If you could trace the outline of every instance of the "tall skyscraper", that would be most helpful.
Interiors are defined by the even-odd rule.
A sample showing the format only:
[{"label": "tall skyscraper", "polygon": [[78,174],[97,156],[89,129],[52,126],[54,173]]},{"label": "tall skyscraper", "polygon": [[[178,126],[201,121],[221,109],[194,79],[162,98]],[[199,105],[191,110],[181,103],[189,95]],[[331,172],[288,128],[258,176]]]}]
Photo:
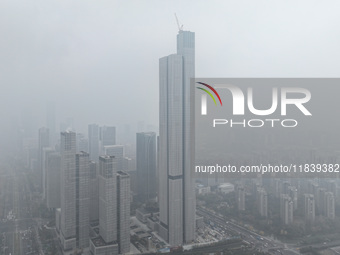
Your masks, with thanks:
[{"label": "tall skyscraper", "polygon": [[106,243],[109,243],[117,240],[117,177],[117,173],[116,169],[114,156],[101,156],[99,159],[99,231],[100,235]]},{"label": "tall skyscraper", "polygon": [[245,189],[243,185],[237,185],[236,190],[236,201],[237,207],[239,211],[244,211],[245,209]]},{"label": "tall skyscraper", "polygon": [[315,220],[315,204],[314,195],[310,194],[305,194],[304,197],[304,215],[306,220],[312,222]]},{"label": "tall skyscraper", "polygon": [[293,209],[294,207],[292,199],[286,194],[281,194],[280,201],[280,217],[283,224],[286,225],[291,224],[293,221]]},{"label": "tall skyscraper", "polygon": [[81,152],[76,154],[76,213],[76,245],[78,249],[83,249],[89,247],[89,199],[90,201],[89,194],[89,154],[85,152]]},{"label": "tall skyscraper", "polygon": [[294,186],[290,186],[289,189],[289,194],[288,194],[291,198],[293,202],[293,206],[294,210],[296,210],[298,205],[298,195],[297,188]]},{"label": "tall skyscraper", "polygon": [[324,201],[325,199],[324,207],[325,205],[324,212],[325,216],[330,219],[334,219],[335,217],[335,201],[334,194],[331,192],[326,192],[325,194]]},{"label": "tall skyscraper", "polygon": [[61,159],[61,203],[60,226],[60,241],[64,252],[66,251],[73,250],[76,246],[76,179],[76,159],[75,161],[76,153],[76,133],[71,131],[61,132],[61,145],[60,149]]},{"label": "tall skyscraper", "polygon": [[195,203],[194,180],[191,175],[193,164],[193,150],[192,145],[194,133],[191,131],[190,120],[190,78],[194,78],[195,74],[195,35],[193,32],[180,30],[177,36],[177,53],[164,57],[159,60],[160,104],[159,126],[160,130],[159,147],[159,194],[160,216],[160,236],[172,245],[179,245],[192,242],[195,238]]},{"label": "tall skyscraper", "polygon": [[90,159],[93,161],[98,162],[99,154],[99,128],[97,124],[92,124],[88,125],[88,137],[89,149]]},{"label": "tall skyscraper", "polygon": [[90,207],[90,221],[98,221],[99,219],[99,194],[98,175],[97,166],[98,164],[91,160],[90,165],[89,183],[89,187]]},{"label": "tall skyscraper", "polygon": [[42,150],[46,147],[49,147],[49,129],[44,127],[42,128],[40,128],[38,132],[38,164],[39,170],[40,186],[41,192],[43,192],[44,182],[44,178],[43,171],[44,167],[43,156],[44,151]]},{"label": "tall skyscraper", "polygon": [[70,254],[76,250],[80,251],[89,247],[89,166],[89,154],[85,152],[76,153],[76,133],[71,131],[61,132],[61,146],[60,150],[61,158],[61,210],[57,212],[57,218],[60,218],[60,227],[59,236],[62,250],[64,254]]},{"label": "tall skyscraper", "polygon": [[43,148],[42,159],[42,195],[43,199],[46,199],[47,193],[47,179],[48,163],[49,155],[55,152],[53,148],[49,147],[45,147]]},{"label": "tall skyscraper", "polygon": [[259,213],[262,217],[267,217],[268,213],[267,193],[264,188],[258,188],[257,193],[257,197],[256,195],[257,200],[257,204]]},{"label": "tall skyscraper", "polygon": [[119,249],[119,254],[129,253],[130,249],[130,179],[129,175],[121,171],[118,171],[117,176],[117,230],[118,228],[117,238]]},{"label": "tall skyscraper", "polygon": [[60,191],[61,169],[61,158],[59,153],[54,152],[48,155],[47,169],[46,174],[46,200],[47,208],[51,209],[54,208],[60,208]]},{"label": "tall skyscraper", "polygon": [[156,196],[156,133],[152,132],[143,132],[136,134],[136,155],[137,161],[136,159],[137,169],[137,179],[139,202],[145,202],[155,198]]},{"label": "tall skyscraper", "polygon": [[99,172],[98,176],[99,182],[99,235],[91,239],[90,250],[94,255],[99,254],[123,254],[129,252],[130,248],[130,179],[129,175],[121,171],[116,171],[116,160],[114,156],[103,156],[99,157]]}]

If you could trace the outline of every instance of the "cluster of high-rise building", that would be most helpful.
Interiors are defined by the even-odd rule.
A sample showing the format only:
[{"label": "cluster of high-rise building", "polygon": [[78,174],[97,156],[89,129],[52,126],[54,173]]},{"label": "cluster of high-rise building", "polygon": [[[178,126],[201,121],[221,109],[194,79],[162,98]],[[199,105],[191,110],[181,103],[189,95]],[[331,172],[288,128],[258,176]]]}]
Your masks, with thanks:
[{"label": "cluster of high-rise building", "polygon": [[[83,151],[77,152],[76,133],[71,131],[61,132],[60,141],[60,147],[58,152],[49,147],[48,136],[48,129],[39,129],[39,150],[41,150],[42,182],[43,192],[47,207],[56,211],[56,231],[60,242],[60,246],[64,254],[72,254],[76,252],[86,254],[90,252],[94,254],[120,254],[128,252],[130,248],[130,175],[118,167],[119,163],[115,155],[108,155],[98,156],[98,161],[91,161],[89,153]],[[116,142],[115,138],[105,138],[112,143]],[[114,131],[109,134],[115,136]]]},{"label": "cluster of high-rise building", "polygon": [[[337,187],[336,182],[332,181],[320,181],[320,185],[316,180],[310,180],[305,182],[307,183],[306,188],[300,187],[300,189],[302,193],[303,201],[300,205],[303,207],[304,215],[306,222],[313,223],[316,217],[316,210],[321,215],[327,218],[331,219],[335,219],[335,201],[333,192],[337,192]],[[280,197],[280,217],[283,224],[287,225],[293,223],[294,219],[294,212],[298,207],[298,189],[294,186],[288,181],[282,181],[277,179],[275,182],[275,191],[276,197]]]},{"label": "cluster of high-rise building", "polygon": [[307,186],[308,192],[309,194],[314,196],[315,204],[315,208],[317,208],[321,214],[330,219],[334,219],[335,217],[335,197],[337,193],[337,185],[335,181],[328,181],[321,183],[320,184],[313,180],[308,181],[308,188]]},{"label": "cluster of high-rise building", "polygon": [[[136,143],[135,166],[132,159],[125,155],[126,146],[116,143],[116,127],[110,126],[88,125],[88,136],[65,130],[73,124],[71,118],[61,125],[62,129],[58,143],[55,134],[55,115],[53,107],[48,108],[47,128],[39,128],[36,161],[39,177],[39,188],[48,209],[55,210],[56,216],[56,231],[63,254],[86,253],[99,255],[124,254],[130,251],[130,204],[132,194],[142,204],[150,201],[158,202],[159,210],[157,214],[157,229],[160,237],[172,246],[176,246],[195,241],[196,217],[195,177],[193,179],[194,155],[194,133],[191,107],[190,78],[195,77],[195,33],[180,30],[177,36],[177,52],[159,59],[159,137],[153,132],[136,132]],[[337,194],[337,184],[331,181],[324,186],[313,180],[309,182],[303,196],[304,216],[307,222],[315,222],[316,211],[330,219],[335,219],[335,198]],[[283,226],[294,223],[294,212],[298,207],[298,189],[288,180],[273,180],[273,192],[279,205],[279,215]],[[246,198],[248,189],[243,182],[235,185],[228,183],[221,184],[217,190],[222,194],[235,193],[237,211],[245,211],[247,206]],[[266,219],[269,213],[267,189],[257,179],[254,183],[252,193],[258,214]],[[201,195],[211,191],[201,184],[197,189]],[[216,184],[221,181],[216,178],[212,181]],[[33,142],[27,140],[27,148]],[[212,179],[206,179],[208,187]],[[28,159],[27,164],[33,165]],[[27,151],[28,158],[31,152]]]},{"label": "cluster of high-rise building", "polygon": [[[216,192],[224,195],[234,191],[235,199],[235,209],[241,213],[255,206],[259,217],[267,218],[269,217],[274,218],[277,212],[282,225],[289,225],[294,223],[294,217],[296,212],[301,217],[300,213],[301,211],[306,224],[315,224],[317,217],[326,218],[333,220],[335,219],[335,195],[338,189],[336,181],[325,179],[308,180],[266,179],[264,184],[262,178],[247,180],[237,180],[235,183],[235,190],[233,184],[229,183],[224,183],[217,186],[215,181],[212,185],[216,188]],[[196,194],[211,193],[210,186],[206,186],[201,184],[196,184]],[[271,200],[269,208],[269,201],[268,191],[272,191],[271,196],[275,200]],[[272,207],[274,205],[278,206],[277,209]],[[298,208],[302,209],[300,212]],[[229,187],[233,187],[231,190]]]},{"label": "cluster of high-rise building", "polygon": [[194,33],[180,30],[177,39],[177,53],[161,58],[159,62],[160,94],[160,136],[158,138],[155,132],[136,132],[136,164],[132,170],[132,159],[125,156],[125,146],[116,143],[116,128],[112,126],[101,126],[94,124],[88,125],[88,135],[74,133],[71,120],[62,124],[63,128],[69,130],[61,132],[59,142],[50,132],[55,133],[53,114],[49,112],[48,127],[39,129],[38,153],[38,166],[40,179],[40,188],[48,208],[56,211],[56,229],[62,251],[66,254],[88,251],[92,254],[120,254],[128,252],[130,248],[130,199],[131,195],[130,182],[130,171],[136,171],[133,175],[136,188],[133,187],[135,198],[141,203],[152,201],[159,203],[159,235],[172,246],[193,242],[195,238],[195,203],[194,180],[191,175],[193,164],[193,135],[190,118],[190,78],[194,78],[195,66],[195,44]]}]

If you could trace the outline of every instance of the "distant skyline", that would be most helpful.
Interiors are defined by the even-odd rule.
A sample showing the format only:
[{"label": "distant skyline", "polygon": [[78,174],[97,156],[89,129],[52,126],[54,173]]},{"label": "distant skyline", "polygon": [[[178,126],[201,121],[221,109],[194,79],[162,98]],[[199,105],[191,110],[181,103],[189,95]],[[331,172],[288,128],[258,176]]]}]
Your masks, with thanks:
[{"label": "distant skyline", "polygon": [[175,51],[175,37],[178,29],[174,15],[176,13],[185,30],[195,31],[197,43],[196,48],[196,77],[340,77],[340,67],[340,33],[338,26],[340,19],[338,12],[340,5],[338,1],[246,1],[204,1],[200,0],[174,1],[103,1],[99,2],[81,1],[47,1],[38,0],[33,2],[15,1],[0,1],[0,81],[1,87],[0,114],[1,118],[0,137],[6,145],[7,139],[2,135],[14,132],[13,128],[17,127],[22,114],[30,113],[35,126],[46,126],[46,102],[55,102],[57,119],[56,126],[58,131],[60,121],[73,116],[76,131],[85,133],[89,123],[97,123],[101,125],[121,125],[143,121],[154,125],[158,124],[158,58]]}]

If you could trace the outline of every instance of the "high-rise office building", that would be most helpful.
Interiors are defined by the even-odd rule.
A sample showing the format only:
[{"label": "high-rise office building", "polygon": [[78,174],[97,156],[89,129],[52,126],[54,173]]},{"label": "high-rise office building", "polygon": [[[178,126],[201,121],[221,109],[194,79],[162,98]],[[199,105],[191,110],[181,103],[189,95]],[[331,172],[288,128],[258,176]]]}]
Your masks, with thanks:
[{"label": "high-rise office building", "polygon": [[257,198],[257,205],[259,213],[262,217],[267,217],[268,214],[267,193],[263,188],[258,188],[257,193],[256,200]]},{"label": "high-rise office building", "polygon": [[164,57],[159,60],[160,103],[159,120],[160,135],[159,142],[159,194],[160,216],[160,228],[159,232],[162,238],[166,240],[172,245],[179,245],[192,242],[195,238],[195,203],[194,180],[191,175],[193,164],[193,151],[192,144],[194,135],[191,129],[190,112],[190,78],[194,78],[195,74],[195,34],[192,32],[180,30],[177,36],[177,53]]},{"label": "high-rise office building", "polygon": [[295,186],[291,186],[287,189],[289,190],[288,194],[291,198],[293,202],[293,206],[294,210],[296,210],[298,205],[298,195],[297,188]]},{"label": "high-rise office building", "polygon": [[99,235],[91,239],[90,250],[93,254],[123,254],[129,252],[130,248],[130,179],[129,175],[121,171],[116,171],[116,160],[114,156],[107,155],[99,157],[99,170],[98,174],[99,186]]},{"label": "high-rise office building", "polygon": [[325,216],[330,219],[334,219],[335,217],[335,201],[334,194],[331,192],[326,192],[325,194],[324,201],[325,199],[324,206],[325,204],[324,212]]},{"label": "high-rise office building", "polygon": [[129,175],[121,171],[118,171],[117,176],[117,230],[118,228],[117,238],[119,249],[119,254],[123,254],[130,251],[130,179]]},{"label": "high-rise office building", "polygon": [[40,128],[38,132],[38,160],[39,174],[40,182],[39,181],[40,188],[42,193],[43,191],[44,184],[43,171],[44,168],[43,163],[44,165],[43,158],[43,151],[44,147],[49,147],[49,129],[44,127],[42,128]]},{"label": "high-rise office building", "polygon": [[89,199],[90,201],[89,194],[89,154],[85,152],[81,152],[76,154],[76,172],[75,176],[76,180],[76,201],[75,199],[76,207],[76,247],[79,249],[83,249],[89,247]]},{"label": "high-rise office building", "polygon": [[289,195],[285,194],[281,194],[280,199],[280,216],[281,220],[284,225],[288,225],[292,223],[293,221],[293,209],[294,207],[293,202]]},{"label": "high-rise office building", "polygon": [[137,174],[138,196],[138,200],[141,202],[145,202],[155,198],[156,196],[156,132],[143,132],[136,134],[136,154]]},{"label": "high-rise office building", "polygon": [[58,230],[61,246],[64,254],[70,254],[76,250],[80,251],[89,247],[89,175],[89,154],[85,152],[76,153],[76,133],[71,131],[61,132],[61,146],[60,150],[61,158],[61,187],[61,204],[60,213],[57,209],[57,217],[59,221],[60,228]]},{"label": "high-rise office building", "polygon": [[99,234],[107,244],[117,240],[117,177],[116,164],[114,156],[101,156],[99,159],[99,217]]},{"label": "high-rise office building", "polygon": [[98,221],[99,219],[99,194],[98,175],[97,166],[98,164],[91,160],[90,164],[89,183],[89,187],[90,207],[90,213],[89,217],[91,222],[94,221]]},{"label": "high-rise office building", "polygon": [[306,221],[308,221],[313,222],[315,219],[315,204],[314,195],[310,194],[305,194],[304,197],[304,214]]},{"label": "high-rise office building", "polygon": [[54,208],[60,208],[60,191],[61,169],[61,158],[59,153],[54,152],[48,155],[47,169],[46,174],[46,200],[47,208],[51,209]]},{"label": "high-rise office building", "polygon": [[243,185],[237,185],[236,190],[236,194],[235,192],[236,198],[237,209],[240,211],[244,211],[245,209],[245,189]]},{"label": "high-rise office building", "polygon": [[[125,156],[122,161],[123,161],[122,168],[124,172],[128,172],[135,171],[136,169],[136,160]],[[136,192],[138,192],[137,190]]]},{"label": "high-rise office building", "polygon": [[76,181],[76,159],[75,161],[76,153],[76,133],[71,131],[61,132],[61,145],[60,149],[61,159],[61,203],[60,226],[60,241],[64,252],[72,250],[76,248]]},{"label": "high-rise office building", "polygon": [[113,156],[115,157],[116,165],[116,170],[119,171],[123,170],[124,152],[124,146],[122,145],[106,145],[108,146],[104,146],[104,155]]},{"label": "high-rise office building", "polygon": [[327,192],[325,188],[317,188],[316,193],[315,195],[314,193],[315,204],[316,206],[322,214],[326,214],[325,213],[324,209],[326,208],[325,205],[325,196],[326,192]]},{"label": "high-rise office building", "polygon": [[89,148],[90,160],[97,162],[98,162],[99,154],[99,128],[97,124],[92,124],[88,125],[88,138]]},{"label": "high-rise office building", "polygon": [[49,147],[45,147],[43,148],[42,159],[42,196],[46,201],[47,191],[47,179],[48,163],[49,155],[55,152],[53,148]]}]

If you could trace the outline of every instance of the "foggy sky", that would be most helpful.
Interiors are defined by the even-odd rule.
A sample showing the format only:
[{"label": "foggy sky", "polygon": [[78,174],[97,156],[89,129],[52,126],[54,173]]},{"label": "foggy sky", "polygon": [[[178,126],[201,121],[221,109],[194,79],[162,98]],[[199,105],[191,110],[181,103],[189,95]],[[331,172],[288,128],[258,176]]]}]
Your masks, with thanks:
[{"label": "foggy sky", "polygon": [[38,126],[44,126],[46,101],[55,101],[57,113],[57,130],[61,121],[68,117],[73,117],[77,131],[86,132],[88,123],[115,125],[126,123],[134,123],[141,120],[158,126],[158,62],[159,58],[176,52],[176,35],[178,30],[174,15],[175,11],[185,30],[195,31],[196,35],[196,77],[340,77],[340,30],[339,1],[300,1],[286,0],[282,1],[246,0],[229,1],[221,0],[171,0],[73,1],[56,1],[36,0],[32,1],[0,0],[0,115],[1,119],[0,132],[2,139],[20,119],[22,112],[31,112],[33,121]]}]

